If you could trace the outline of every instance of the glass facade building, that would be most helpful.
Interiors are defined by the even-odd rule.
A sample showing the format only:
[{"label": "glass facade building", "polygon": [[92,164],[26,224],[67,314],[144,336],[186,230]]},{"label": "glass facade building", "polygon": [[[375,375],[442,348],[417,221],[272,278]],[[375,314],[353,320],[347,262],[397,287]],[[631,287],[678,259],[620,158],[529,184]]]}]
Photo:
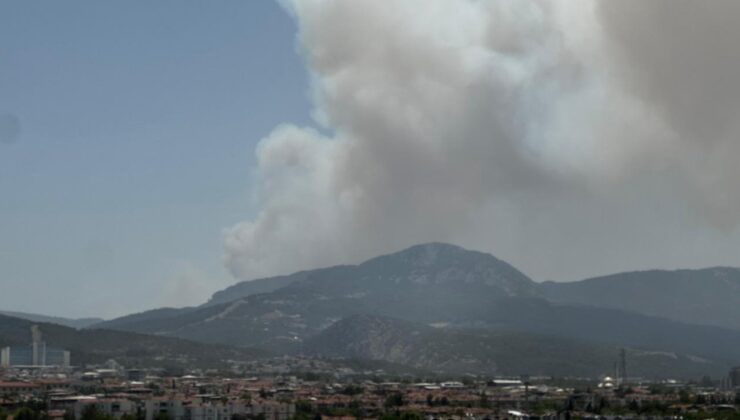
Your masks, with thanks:
[{"label": "glass facade building", "polygon": [[44,341],[25,346],[20,346],[6,347],[0,350],[0,366],[6,367],[21,366],[47,366],[70,367],[70,352],[62,349],[48,347]]}]

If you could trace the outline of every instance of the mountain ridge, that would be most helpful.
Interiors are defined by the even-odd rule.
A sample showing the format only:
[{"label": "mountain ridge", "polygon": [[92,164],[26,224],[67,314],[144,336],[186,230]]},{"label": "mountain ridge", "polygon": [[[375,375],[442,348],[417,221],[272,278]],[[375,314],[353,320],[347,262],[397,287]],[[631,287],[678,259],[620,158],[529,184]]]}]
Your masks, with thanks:
[{"label": "mountain ridge", "polygon": [[[522,334],[528,337],[558,337],[541,342],[543,346],[558,342],[562,349],[575,342],[592,349],[626,347],[650,354],[680,354],[706,360],[709,366],[725,368],[740,362],[740,356],[733,349],[740,348],[740,331],[717,326],[696,324],[659,314],[647,314],[618,307],[602,306],[552,297],[557,287],[547,283],[537,283],[511,265],[489,254],[440,243],[414,245],[398,252],[376,257],[355,265],[333,266],[265,279],[259,287],[230,289],[238,299],[219,303],[212,300],[198,307],[156,310],[113,321],[107,325],[123,330],[226,345],[256,347],[279,353],[295,353],[342,321],[357,315],[398,319],[417,325],[445,325],[447,338],[462,340],[477,349],[474,339],[468,340],[470,330],[486,331],[487,341],[496,334]],[[425,354],[412,345],[408,350],[410,355]],[[515,355],[498,355],[507,360],[517,360]],[[394,363],[410,359],[396,358],[384,361]],[[569,352],[554,351],[565,358]]]},{"label": "mountain ridge", "polygon": [[77,318],[70,318],[24,312],[12,311],[0,311],[0,315],[5,315],[11,317],[29,320],[29,321],[51,323],[66,326],[73,328],[85,328],[104,321],[102,318],[93,317]]},{"label": "mountain ridge", "polygon": [[[133,316],[121,318],[97,325],[147,333],[161,333],[167,324],[171,330],[180,330],[187,327],[189,317],[197,318],[197,314],[202,314],[202,319],[209,319],[230,308],[228,312],[233,315],[247,308],[257,310],[261,306],[257,301],[264,303],[273,300],[277,302],[293,301],[297,305],[330,301],[338,308],[370,312],[391,306],[399,293],[418,296],[413,309],[404,306],[405,310],[415,310],[420,317],[435,317],[435,312],[428,309],[429,304],[447,305],[451,296],[462,295],[482,297],[520,295],[537,296],[536,283],[510,265],[488,254],[471,251],[452,245],[436,243],[429,243],[410,247],[396,253],[376,257],[356,265],[343,265],[304,271],[273,279],[291,278],[291,282],[271,292],[247,295],[224,303],[207,304],[193,309],[177,309],[182,312],[173,317],[161,315],[172,313],[176,310],[156,310],[143,313],[144,317],[131,322]],[[316,322],[321,327],[328,325],[346,313],[327,314],[326,319]],[[213,339],[214,331],[211,329],[194,333],[201,339]],[[441,253],[445,254],[444,265],[436,257]],[[272,310],[281,311],[278,304]]]},{"label": "mountain ridge", "polygon": [[[597,344],[548,335],[466,329],[455,330],[425,326],[391,318],[368,315],[355,315],[339,321],[306,342],[302,349],[306,354],[324,357],[357,358],[398,363],[443,374],[532,375],[597,377],[611,372],[613,362],[621,347]],[[666,379],[666,372],[683,377],[695,377],[706,373],[717,374],[724,373],[725,366],[702,360],[691,355],[645,351],[638,348],[627,348],[631,371],[634,375],[657,379]]]},{"label": "mountain ridge", "polygon": [[700,269],[654,270],[646,270],[618,273],[565,283],[547,282],[540,283],[543,296],[554,302],[586,305],[619,309],[696,324],[718,326],[740,330],[740,268],[718,266]]},{"label": "mountain ridge", "polygon": [[40,323],[18,318],[0,315],[0,347],[29,345],[31,341],[31,326],[38,326],[48,346],[58,347],[71,351],[72,365],[98,364],[112,359],[129,366],[150,366],[186,368],[192,365],[215,367],[223,366],[227,360],[251,360],[269,355],[266,351],[246,348],[238,349],[200,343],[173,337],[164,337],[112,330],[96,329],[76,329],[52,323]]}]

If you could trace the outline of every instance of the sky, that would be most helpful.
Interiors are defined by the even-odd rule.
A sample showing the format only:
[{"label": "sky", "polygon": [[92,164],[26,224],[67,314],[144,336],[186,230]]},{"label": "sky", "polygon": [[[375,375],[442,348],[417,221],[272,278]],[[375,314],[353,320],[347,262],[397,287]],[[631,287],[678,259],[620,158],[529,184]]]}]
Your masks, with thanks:
[{"label": "sky", "polygon": [[66,2],[8,1],[0,3],[0,195],[0,308],[69,316],[114,316],[163,305],[178,306],[202,303],[211,292],[237,281],[366,259],[420,242],[445,241],[495,254],[537,280],[569,281],[626,270],[740,265],[740,164],[740,84],[735,80],[740,71],[740,3],[730,0],[707,3],[688,0],[554,1],[520,0],[403,0],[392,3],[362,0],[95,2]]},{"label": "sky", "polygon": [[78,1],[60,2],[13,0],[0,2],[0,133],[5,133],[0,152],[0,308],[70,316],[113,316],[163,305],[199,304],[212,292],[235,282],[223,265],[222,229],[253,213],[250,191],[254,150],[257,141],[283,120],[310,123],[307,71],[296,49],[294,20],[272,1],[220,1],[217,8],[200,1]]}]

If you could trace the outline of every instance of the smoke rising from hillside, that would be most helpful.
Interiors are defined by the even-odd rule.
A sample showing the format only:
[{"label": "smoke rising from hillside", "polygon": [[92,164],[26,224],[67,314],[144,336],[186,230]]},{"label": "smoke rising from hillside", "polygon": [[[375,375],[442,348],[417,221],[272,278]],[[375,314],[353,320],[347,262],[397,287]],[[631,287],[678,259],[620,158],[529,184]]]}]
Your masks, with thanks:
[{"label": "smoke rising from hillside", "polygon": [[225,231],[226,265],[237,278],[248,278],[358,260],[423,241],[448,241],[493,252],[537,278],[572,278],[631,268],[739,264],[737,226],[740,204],[736,158],[740,148],[738,120],[740,52],[733,44],[739,33],[737,2],[714,2],[711,7],[687,0],[598,2],[409,0],[389,4],[375,1],[307,0],[286,4],[299,26],[298,41],[311,73],[316,117],[323,130],[283,124],[262,140],[257,149],[257,216]]}]

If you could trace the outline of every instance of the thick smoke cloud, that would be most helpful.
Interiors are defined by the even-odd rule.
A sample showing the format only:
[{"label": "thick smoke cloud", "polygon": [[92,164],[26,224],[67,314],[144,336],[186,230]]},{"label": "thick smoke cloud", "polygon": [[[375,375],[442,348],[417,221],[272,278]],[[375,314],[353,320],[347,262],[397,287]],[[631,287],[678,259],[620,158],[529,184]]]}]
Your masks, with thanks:
[{"label": "thick smoke cloud", "polygon": [[739,62],[733,43],[735,2],[712,3],[712,10],[692,2],[655,1],[583,2],[408,0],[389,4],[375,1],[305,0],[286,5],[299,24],[298,39],[311,74],[316,116],[322,131],[287,124],[276,128],[257,148],[257,216],[226,230],[226,264],[236,277],[247,278],[351,261],[430,240],[450,241],[496,253],[536,277],[570,278],[629,268],[740,263],[733,251],[740,243],[735,227],[740,195],[734,184],[739,95],[732,79]]},{"label": "thick smoke cloud", "polygon": [[740,49],[737,44],[740,34],[740,2],[724,0],[709,3],[695,2],[688,0],[643,2],[635,0],[599,3],[599,16],[614,52],[616,68],[619,72],[621,86],[656,110],[675,133],[667,153],[683,160],[675,164],[681,165],[696,201],[702,203],[702,210],[717,223],[726,228],[734,227],[738,221],[740,205],[739,166],[736,162],[740,152],[740,86],[737,79],[740,74]]}]

